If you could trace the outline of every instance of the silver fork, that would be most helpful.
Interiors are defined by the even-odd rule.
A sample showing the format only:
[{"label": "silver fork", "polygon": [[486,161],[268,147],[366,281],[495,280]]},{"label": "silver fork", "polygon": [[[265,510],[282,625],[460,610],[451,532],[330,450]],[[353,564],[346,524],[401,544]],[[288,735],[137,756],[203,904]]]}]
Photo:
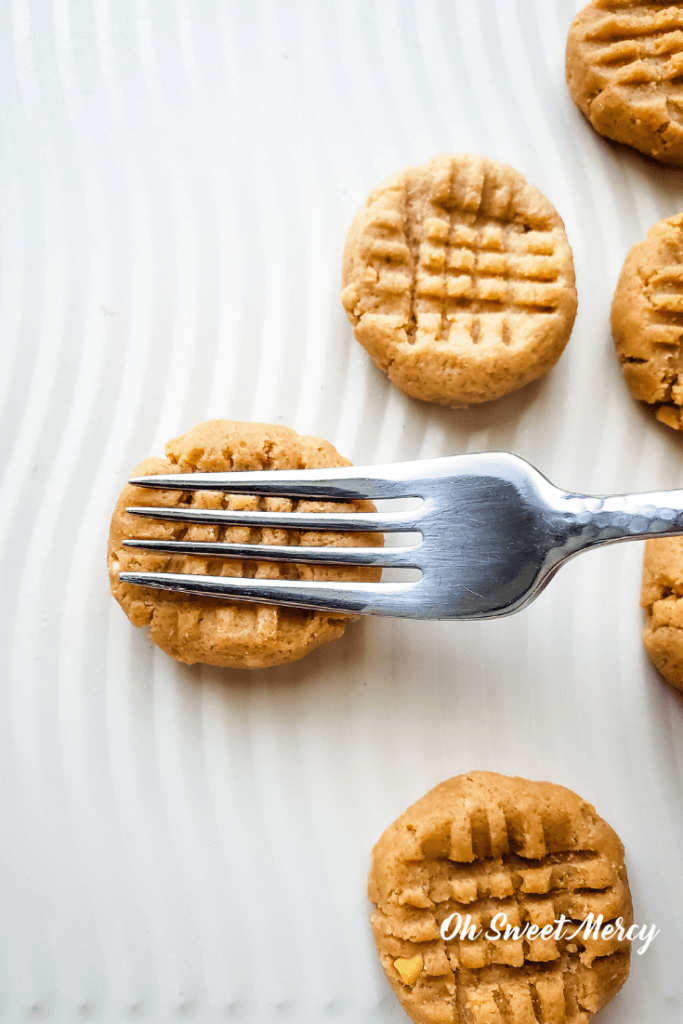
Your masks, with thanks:
[{"label": "silver fork", "polygon": [[363,468],[170,475],[133,478],[131,484],[158,489],[211,490],[267,496],[343,500],[409,498],[422,499],[415,510],[366,513],[319,513],[242,511],[137,506],[127,510],[134,515],[187,523],[349,532],[421,533],[421,542],[404,547],[311,547],[177,541],[128,540],[126,547],[210,557],[319,564],[416,568],[423,573],[417,582],[338,583],[242,578],[162,573],[122,572],[119,578],[129,583],[224,599],[288,605],[339,613],[381,615],[420,619],[474,619],[498,617],[516,612],[536,598],[562,564],[582,550],[619,541],[683,532],[683,490],[601,497],[567,492],[556,487],[524,460],[508,453],[482,453]]}]

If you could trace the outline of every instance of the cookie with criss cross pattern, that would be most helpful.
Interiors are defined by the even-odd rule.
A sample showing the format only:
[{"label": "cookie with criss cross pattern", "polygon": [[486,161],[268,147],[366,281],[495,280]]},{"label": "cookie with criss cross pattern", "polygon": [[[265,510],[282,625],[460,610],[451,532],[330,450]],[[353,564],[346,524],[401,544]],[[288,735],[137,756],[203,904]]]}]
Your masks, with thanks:
[{"label": "cookie with criss cross pattern", "polygon": [[653,406],[658,419],[674,429],[683,430],[683,213],[657,222],[649,231],[646,239],[633,246],[625,260],[612,302],[611,323],[616,349],[632,396]]},{"label": "cookie with criss cross pattern", "polygon": [[673,3],[668,0],[592,0],[577,15],[569,31],[566,55],[566,75],[571,97],[598,133],[608,138],[630,146],[661,162],[683,166],[683,3]]},{"label": "cookie with criss cross pattern", "polygon": [[648,540],[645,545],[641,597],[641,604],[645,611],[646,619],[643,635],[643,641],[650,659],[667,682],[683,691],[683,537],[675,536]]},{"label": "cookie with criss cross pattern", "polygon": [[[590,805],[562,786],[476,771],[442,782],[400,816],[384,833],[374,848],[368,890],[373,905],[372,927],[383,968],[406,1013],[419,1024],[585,1024],[623,985],[629,970],[630,943],[618,936],[573,935],[589,914],[602,915],[605,923],[622,918],[625,930],[633,921],[621,841]],[[454,937],[448,918],[458,913],[480,937]],[[500,913],[517,933],[506,938],[502,918],[498,918],[500,939],[491,923]],[[545,936],[522,937],[526,924],[539,930],[550,924]],[[561,914],[569,921],[556,937]]]},{"label": "cookie with criss cross pattern", "polygon": [[549,201],[512,167],[475,155],[440,155],[421,166],[406,168],[375,188],[349,228],[344,254],[342,302],[357,339],[398,388],[414,398],[458,407],[495,399],[547,373],[558,359],[570,335],[576,309],[576,291],[572,256],[561,219]]},{"label": "cookie with criss cross pattern", "polygon": [[[307,610],[228,601],[130,585],[119,580],[119,571],[175,572],[255,578],[277,578],[340,581],[376,581],[382,571],[376,568],[296,565],[296,546],[376,546],[384,543],[381,534],[344,534],[186,524],[137,517],[126,513],[126,506],[179,506],[289,512],[374,511],[373,503],[360,501],[343,503],[230,494],[212,491],[172,491],[154,490],[125,485],[112,517],[108,554],[111,590],[134,626],[149,625],[150,638],[172,657],[187,663],[201,662],[223,667],[260,668],[297,660],[321,644],[342,635],[349,617]],[[326,440],[299,435],[289,427],[216,420],[203,423],[166,444],[166,458],[147,458],[131,475],[315,468],[351,465]],[[211,559],[182,555],[173,556],[123,547],[122,541],[133,538],[292,545],[292,563]]]}]

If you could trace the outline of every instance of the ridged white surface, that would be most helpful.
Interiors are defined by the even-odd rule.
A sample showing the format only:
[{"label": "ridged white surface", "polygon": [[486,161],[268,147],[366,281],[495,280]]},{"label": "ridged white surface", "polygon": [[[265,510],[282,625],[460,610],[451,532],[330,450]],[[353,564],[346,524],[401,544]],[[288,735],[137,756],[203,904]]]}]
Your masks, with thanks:
[{"label": "ridged white surface", "polygon": [[[682,1021],[683,705],[656,677],[641,649],[638,601],[641,545],[610,548],[572,562],[530,610],[486,624],[361,622],[338,642],[289,667],[248,674],[175,664],[132,628],[109,595],[104,560],[109,515],[127,473],[168,438],[211,416],[275,421],[327,438],[359,464],[489,449],[512,449],[560,485],[596,493],[683,486],[682,441],[636,406],[627,394],[607,330],[609,301],[625,252],[655,220],[683,206],[683,176],[599,140],[570,102],[563,79],[564,42],[577,3],[570,0],[8,0],[0,5],[0,380],[3,489],[0,507],[4,664],[0,696],[0,1021],[280,1022],[398,1023],[405,1019],[380,971],[369,930],[365,886],[370,848],[388,822],[434,783],[478,767],[559,781],[591,799],[624,839],[637,919],[662,930],[602,1019],[623,1024]],[[412,402],[394,390],[353,340],[337,296],[346,225],[370,188],[395,169],[443,151],[473,151],[510,162],[551,198],[565,220],[576,259],[580,309],[571,343],[550,377],[492,405],[456,412]]]}]

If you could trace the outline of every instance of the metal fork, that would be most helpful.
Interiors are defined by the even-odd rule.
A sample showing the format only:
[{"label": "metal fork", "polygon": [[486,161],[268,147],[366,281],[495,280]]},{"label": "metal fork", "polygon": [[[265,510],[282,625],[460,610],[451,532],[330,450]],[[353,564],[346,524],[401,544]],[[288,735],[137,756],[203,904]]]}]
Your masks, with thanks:
[{"label": "metal fork", "polygon": [[340,548],[143,540],[125,540],[125,547],[210,557],[319,564],[418,568],[423,574],[417,582],[339,583],[240,578],[165,573],[121,572],[120,579],[128,583],[224,599],[287,605],[338,613],[379,615],[421,619],[476,619],[498,617],[516,612],[536,598],[562,564],[582,550],[619,541],[683,532],[683,490],[601,497],[567,492],[558,488],[520,457],[505,453],[481,453],[372,467],[289,471],[179,474],[133,478],[130,484],[157,489],[207,490],[293,498],[346,500],[408,498],[422,499],[415,510],[366,513],[319,513],[242,511],[146,506],[127,509],[134,515],[187,523],[349,532],[421,533],[421,541],[411,546]]}]

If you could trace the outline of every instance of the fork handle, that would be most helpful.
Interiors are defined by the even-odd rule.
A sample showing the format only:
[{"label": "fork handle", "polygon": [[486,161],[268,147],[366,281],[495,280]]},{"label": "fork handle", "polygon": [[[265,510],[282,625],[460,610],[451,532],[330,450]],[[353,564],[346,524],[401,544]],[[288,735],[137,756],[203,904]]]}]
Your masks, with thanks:
[{"label": "fork handle", "polygon": [[603,497],[579,495],[567,495],[567,510],[571,509],[568,519],[573,520],[569,530],[567,554],[625,540],[635,540],[675,534],[683,534],[683,490],[666,491],[607,496]]}]

